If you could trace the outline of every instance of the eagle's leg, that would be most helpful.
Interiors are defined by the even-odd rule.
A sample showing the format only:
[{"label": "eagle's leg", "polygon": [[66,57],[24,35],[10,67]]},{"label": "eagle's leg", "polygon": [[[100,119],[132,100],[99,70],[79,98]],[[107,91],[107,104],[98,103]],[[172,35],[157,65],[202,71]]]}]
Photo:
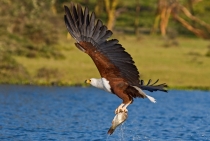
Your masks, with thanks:
[{"label": "eagle's leg", "polygon": [[133,102],[131,101],[127,102],[129,103],[123,104],[125,103],[120,104],[116,110],[115,109],[115,114],[118,114],[120,112],[128,112],[127,107],[128,106]]}]

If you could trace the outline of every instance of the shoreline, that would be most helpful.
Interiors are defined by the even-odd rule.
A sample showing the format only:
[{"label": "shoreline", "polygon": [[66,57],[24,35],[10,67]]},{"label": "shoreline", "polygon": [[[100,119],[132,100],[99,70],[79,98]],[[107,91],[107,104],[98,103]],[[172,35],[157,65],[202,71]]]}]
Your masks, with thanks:
[{"label": "shoreline", "polygon": [[[45,83],[31,83],[27,82],[29,83],[0,83],[0,85],[20,85],[25,86],[23,85],[27,86],[25,85],[32,86],[49,86],[64,87],[91,87],[91,86],[84,83],[85,84],[81,83],[70,83],[72,84],[66,83],[57,82]],[[168,88],[169,92],[171,90],[197,90],[206,91],[210,91],[210,87],[202,86],[169,86]]]}]

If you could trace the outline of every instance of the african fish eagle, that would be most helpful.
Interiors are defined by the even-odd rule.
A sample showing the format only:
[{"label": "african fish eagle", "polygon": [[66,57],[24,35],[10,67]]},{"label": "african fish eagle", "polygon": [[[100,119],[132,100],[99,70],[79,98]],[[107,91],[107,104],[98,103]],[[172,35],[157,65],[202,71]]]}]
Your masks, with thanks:
[{"label": "african fish eagle", "polygon": [[145,86],[143,80],[140,80],[139,72],[138,71],[131,56],[124,49],[117,39],[113,39],[107,40],[112,35],[112,31],[108,30],[101,20],[96,19],[94,12],[90,13],[86,6],[83,11],[81,5],[77,4],[77,6],[71,3],[69,8],[66,6],[64,6],[65,12],[64,18],[67,29],[71,36],[76,40],[75,44],[77,48],[86,53],[91,57],[97,68],[101,76],[99,79],[93,78],[86,80],[86,83],[88,83],[95,87],[103,89],[109,92],[117,95],[123,101],[115,111],[116,114],[122,111],[127,112],[127,106],[133,102],[133,98],[148,98],[152,102],[156,102],[154,98],[144,93],[143,90],[147,90],[151,92],[156,91],[160,91],[167,92],[166,88],[167,86],[165,83],[157,85],[155,85],[158,81],[158,79],[155,83],[151,84],[151,79]]}]

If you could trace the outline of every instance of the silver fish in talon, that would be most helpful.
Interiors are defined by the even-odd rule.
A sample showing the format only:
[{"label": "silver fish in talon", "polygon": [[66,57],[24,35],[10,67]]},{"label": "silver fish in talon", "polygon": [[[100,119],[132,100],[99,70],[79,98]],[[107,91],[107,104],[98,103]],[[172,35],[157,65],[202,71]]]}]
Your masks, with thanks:
[{"label": "silver fish in talon", "polygon": [[127,119],[128,115],[128,113],[126,112],[118,112],[120,113],[116,114],[112,122],[112,125],[108,131],[107,134],[111,135],[119,125],[120,125]]}]

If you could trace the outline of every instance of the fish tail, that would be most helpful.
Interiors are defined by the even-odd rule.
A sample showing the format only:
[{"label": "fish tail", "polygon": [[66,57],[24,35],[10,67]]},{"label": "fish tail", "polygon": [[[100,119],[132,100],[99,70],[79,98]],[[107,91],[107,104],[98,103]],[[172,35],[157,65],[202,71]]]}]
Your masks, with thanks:
[{"label": "fish tail", "polygon": [[115,129],[113,129],[112,127],[108,130],[107,134],[111,135],[113,133]]}]

